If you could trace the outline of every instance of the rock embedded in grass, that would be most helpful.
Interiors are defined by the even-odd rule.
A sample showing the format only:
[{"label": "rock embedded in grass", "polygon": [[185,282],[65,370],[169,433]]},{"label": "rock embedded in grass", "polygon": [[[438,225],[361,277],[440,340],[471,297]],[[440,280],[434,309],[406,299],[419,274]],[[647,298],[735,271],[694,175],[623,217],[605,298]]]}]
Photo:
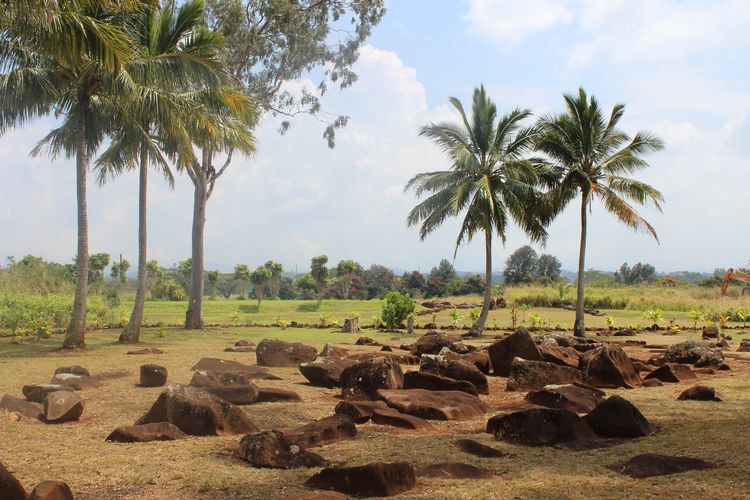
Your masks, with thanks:
[{"label": "rock embedded in grass", "polygon": [[265,368],[247,365],[236,361],[216,358],[203,358],[190,368],[194,371],[201,371],[207,373],[216,373],[218,374],[229,373],[245,377],[246,380],[252,379],[281,380],[281,378],[272,374]]},{"label": "rock embedded in grass", "polygon": [[301,363],[298,368],[301,374],[309,381],[311,385],[319,387],[335,387],[340,386],[340,380],[342,372],[347,368],[356,364],[355,360],[339,358],[327,358],[308,363]]},{"label": "rock embedded in grass", "polygon": [[663,382],[676,383],[688,380],[694,380],[696,377],[688,365],[675,363],[665,363],[665,364],[656,369],[648,374],[644,379],[657,379]]},{"label": "rock embedded in grass", "polygon": [[314,421],[292,430],[285,431],[284,434],[290,441],[305,448],[309,448],[356,437],[357,433],[357,429],[352,419],[346,415],[336,414],[325,418]]},{"label": "rock embedded in grass", "polygon": [[336,414],[346,415],[350,417],[355,423],[360,424],[365,423],[370,420],[374,413],[375,409],[381,408],[387,408],[386,402],[381,401],[341,401],[336,406],[334,410]]},{"label": "rock embedded in grass", "polygon": [[416,475],[413,465],[407,462],[398,462],[392,463],[377,462],[364,465],[351,467],[335,467],[324,469],[311,477],[303,484],[309,488],[325,490],[333,490],[352,495],[367,497],[384,497],[397,495],[413,489],[416,485]]},{"label": "rock embedded in grass", "polygon": [[59,481],[48,480],[41,482],[33,489],[28,498],[28,500],[75,500],[71,489],[66,483]]},{"label": "rock embedded in grass", "polygon": [[506,387],[507,391],[540,390],[549,385],[561,385],[585,382],[586,378],[583,372],[577,369],[566,366],[540,361],[531,361],[516,357],[513,361],[508,377]]},{"label": "rock embedded in grass", "polygon": [[712,387],[698,385],[687,389],[680,394],[677,399],[679,400],[708,401],[721,402],[725,400],[724,396],[719,393]]},{"label": "rock embedded in grass", "polygon": [[241,439],[239,447],[239,456],[256,467],[285,469],[319,467],[327,467],[328,463],[325,459],[318,455],[309,451],[290,440],[280,431],[272,430],[254,434],[247,434]]},{"label": "rock embedded in grass", "polygon": [[631,361],[618,344],[606,344],[598,348],[586,352],[582,355],[579,368],[586,376],[586,382],[597,387],[612,388],[633,388],[641,384],[642,380],[636,371]]},{"label": "rock embedded in grass", "polygon": [[304,362],[313,362],[317,357],[317,350],[313,347],[297,342],[293,343],[287,342],[277,339],[264,339],[257,345],[256,352],[257,363],[259,366],[280,367],[295,367]]},{"label": "rock embedded in grass", "polygon": [[701,459],[687,457],[673,456],[651,453],[645,453],[631,458],[622,465],[613,466],[612,468],[623,474],[639,479],[663,475],[679,473],[694,470],[702,470],[714,467],[714,465]]},{"label": "rock embedded in grass", "polygon": [[164,351],[154,347],[147,347],[149,348],[144,348],[135,350],[131,350],[126,353],[126,354],[131,355],[137,355],[160,354],[164,354]]},{"label": "rock embedded in grass", "polygon": [[437,391],[461,391],[476,396],[478,395],[477,388],[470,382],[463,380],[457,380],[426,372],[411,371],[404,374],[404,389],[423,389]]},{"label": "rock embedded in grass", "polygon": [[289,390],[272,387],[258,387],[258,398],[257,402],[261,403],[264,402],[298,402],[303,400],[296,392]]},{"label": "rock embedded in grass", "polygon": [[475,366],[484,374],[489,374],[491,369],[490,359],[486,349],[480,349],[464,354],[459,354],[449,350],[449,349],[445,347],[438,353],[444,360],[449,360],[469,362]]},{"label": "rock embedded in grass", "polygon": [[66,373],[81,376],[91,377],[89,370],[79,365],[73,365],[66,367],[59,367],[54,371],[54,375],[57,375]]},{"label": "rock embedded in grass", "polygon": [[168,373],[166,368],[162,366],[154,364],[147,364],[140,367],[140,385],[143,387],[160,387],[166,384]]},{"label": "rock embedded in grass", "polygon": [[44,422],[52,422],[57,423],[78,420],[83,412],[84,408],[81,399],[76,393],[70,391],[63,390],[54,392],[48,394],[43,403]]},{"label": "rock embedded in grass", "polygon": [[598,406],[604,399],[605,393],[598,389],[580,384],[567,384],[565,385],[549,385],[538,391],[534,391],[530,392],[525,396],[525,400],[533,404],[546,407],[566,410],[578,413],[588,413]]},{"label": "rock embedded in grass", "polygon": [[508,454],[499,450],[470,439],[460,439],[452,443],[463,452],[479,457],[486,458],[500,458],[507,457]]},{"label": "rock embedded in grass", "polygon": [[337,346],[330,342],[327,342],[324,347],[320,354],[321,357],[332,358],[346,358],[350,353],[345,349]]},{"label": "rock embedded in grass", "polygon": [[0,498],[4,500],[26,500],[27,496],[26,492],[23,486],[7,468],[1,461],[0,464]]},{"label": "rock embedded in grass", "polygon": [[172,423],[166,422],[155,422],[146,424],[129,426],[121,426],[116,428],[106,439],[106,441],[125,443],[147,442],[158,441],[167,441],[183,439],[188,436]]},{"label": "rock embedded in grass", "polygon": [[388,390],[382,389],[377,392],[379,398],[385,400],[388,405],[403,413],[429,420],[467,420],[481,416],[488,412],[488,407],[478,397],[459,391],[431,391],[420,389],[398,390]]},{"label": "rock embedded in grass", "polygon": [[345,369],[342,373],[340,378],[343,398],[353,400],[378,400],[377,393],[378,389],[403,389],[403,372],[399,364],[390,357],[377,357],[366,361],[358,363]]},{"label": "rock embedded in grass", "polygon": [[22,387],[22,392],[29,401],[37,403],[43,403],[47,395],[54,392],[67,389],[63,386],[58,384],[29,384]]},{"label": "rock embedded in grass", "polygon": [[72,390],[76,391],[100,387],[100,382],[93,377],[86,375],[82,375],[65,372],[54,374],[49,383],[49,384],[58,385],[62,385],[67,390]]},{"label": "rock embedded in grass", "polygon": [[427,420],[411,415],[405,414],[391,408],[374,408],[371,420],[374,424],[383,425],[415,430],[428,428],[432,425]]},{"label": "rock embedded in grass", "polygon": [[597,436],[586,421],[575,413],[566,410],[542,408],[519,411],[513,413],[495,416],[489,419],[487,423],[486,431],[494,435],[496,439],[516,444],[521,444],[531,446],[548,446],[563,443],[574,442],[588,444],[596,441]]},{"label": "rock embedded in grass", "polygon": [[651,431],[651,424],[633,404],[621,397],[615,395],[602,402],[593,410],[584,417],[586,421],[596,433],[602,436],[614,438],[636,438],[649,435]]},{"label": "rock embedded in grass", "polygon": [[437,332],[428,332],[417,339],[411,346],[411,354],[418,357],[424,354],[438,354],[442,349],[446,348],[453,352],[460,354],[466,354],[474,349],[462,343],[458,337]]},{"label": "rock embedded in grass", "polygon": [[530,361],[543,361],[543,357],[542,353],[532,337],[526,329],[521,328],[512,334],[490,345],[488,349],[488,353],[493,370],[496,375],[505,376],[507,377],[510,373],[513,360],[517,357]]},{"label": "rock embedded in grass", "polygon": [[3,409],[9,412],[15,412],[27,418],[37,419],[44,415],[42,407],[38,404],[20,399],[6,393],[0,400],[0,409]]}]

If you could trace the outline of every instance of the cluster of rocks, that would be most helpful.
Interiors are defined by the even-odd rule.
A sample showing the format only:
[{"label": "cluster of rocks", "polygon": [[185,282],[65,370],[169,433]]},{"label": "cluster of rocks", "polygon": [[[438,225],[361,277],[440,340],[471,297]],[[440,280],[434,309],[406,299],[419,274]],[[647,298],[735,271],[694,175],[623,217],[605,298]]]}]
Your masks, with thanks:
[{"label": "cluster of rocks", "polygon": [[7,468],[1,461],[0,463],[0,499],[7,500],[73,500],[73,493],[67,484],[61,481],[46,480],[41,482],[34,487],[31,493],[27,494],[26,490],[23,486]]}]

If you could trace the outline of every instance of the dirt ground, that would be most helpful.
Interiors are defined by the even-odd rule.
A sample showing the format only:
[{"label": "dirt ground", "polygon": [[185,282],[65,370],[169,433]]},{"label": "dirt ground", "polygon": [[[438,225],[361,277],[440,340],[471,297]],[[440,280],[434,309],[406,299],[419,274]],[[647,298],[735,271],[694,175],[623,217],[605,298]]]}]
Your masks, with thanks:
[{"label": "dirt ground", "polygon": [[[449,461],[465,462],[498,474],[497,480],[481,481],[418,478],[418,487],[398,498],[449,498],[750,498],[750,432],[750,353],[734,353],[742,335],[737,333],[726,358],[733,371],[699,376],[694,383],[666,384],[662,387],[607,391],[607,395],[618,394],[633,402],[661,431],[652,436],[629,441],[610,448],[573,452],[544,447],[532,448],[497,442],[483,430],[490,416],[531,406],[523,401],[524,393],[505,392],[506,378],[490,376],[490,395],[481,397],[492,410],[484,417],[462,422],[434,422],[430,430],[408,431],[369,423],[358,427],[358,437],[313,449],[336,465],[357,465],[375,461],[410,461],[416,466]],[[135,444],[107,443],[104,438],[117,426],[132,424],[150,407],[162,389],[137,387],[139,366],[146,363],[159,363],[169,370],[169,383],[189,383],[191,366],[202,357],[217,357],[255,364],[255,353],[227,353],[222,350],[241,338],[256,342],[268,336],[303,341],[321,349],[328,340],[357,353],[374,349],[352,345],[358,336],[333,332],[235,328],[196,332],[171,331],[163,338],[152,332],[144,334],[144,345],[162,348],[165,355],[126,356],[129,347],[115,344],[118,331],[90,333],[88,349],[75,352],[54,351],[61,341],[58,337],[23,346],[11,345],[9,339],[0,339],[0,395],[7,393],[20,397],[23,384],[48,382],[56,367],[77,364],[87,367],[93,375],[124,370],[128,375],[105,381],[101,387],[80,392],[86,407],[80,421],[50,426],[27,418],[15,423],[0,412],[0,459],[29,490],[43,479],[57,479],[67,482],[78,499],[213,499],[236,498],[270,499],[311,492],[300,485],[316,471],[311,469],[282,470],[256,469],[232,456],[242,435]],[[302,403],[263,403],[242,407],[262,430],[292,428],[333,413],[340,390],[311,387],[296,368],[269,368],[284,380],[256,382],[260,385],[294,390],[302,396]],[[698,457],[718,465],[714,469],[634,480],[607,467],[644,452]],[[727,398],[723,403],[676,401],[677,395],[695,383],[713,386]],[[471,438],[510,454],[502,458],[479,458],[459,451],[452,443],[459,438]],[[646,334],[638,337],[654,346],[696,338],[696,334],[669,336]],[[414,338],[368,332],[362,334],[395,347]],[[653,354],[651,347],[624,347],[630,356],[646,359]],[[475,343],[491,342],[489,337]]]}]

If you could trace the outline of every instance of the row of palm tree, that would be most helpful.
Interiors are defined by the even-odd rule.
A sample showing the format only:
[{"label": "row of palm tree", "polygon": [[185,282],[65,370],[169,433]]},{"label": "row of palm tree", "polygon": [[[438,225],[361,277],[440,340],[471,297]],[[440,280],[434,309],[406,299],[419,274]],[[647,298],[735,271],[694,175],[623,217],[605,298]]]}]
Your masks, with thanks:
[{"label": "row of palm tree", "polygon": [[[93,161],[101,183],[128,170],[139,169],[138,285],[131,319],[119,338],[124,342],[139,341],[146,291],[147,247],[147,187],[149,167],[156,167],[172,185],[174,177],[171,166],[186,172],[196,186],[194,227],[205,223],[205,204],[217,174],[211,163],[218,152],[251,153],[254,149],[253,129],[258,118],[252,101],[231,78],[222,61],[223,37],[205,26],[205,0],[169,1],[164,7],[156,0],[60,0],[40,2],[17,1],[4,3],[1,9],[0,61],[0,133],[22,126],[40,116],[54,115],[60,124],[42,139],[32,153],[49,152],[53,157],[61,154],[75,158],[78,225],[76,288],[71,321],[63,344],[67,349],[84,346],[88,268],[87,175],[95,154],[107,139],[106,149]],[[202,229],[197,233],[201,244],[192,243],[202,249]]]},{"label": "row of palm tree", "polygon": [[656,135],[641,131],[631,137],[616,127],[624,112],[624,105],[615,105],[608,118],[593,96],[589,97],[582,87],[576,95],[564,95],[565,112],[540,117],[532,127],[521,123],[532,115],[528,109],[517,109],[498,118],[496,106],[481,86],[474,91],[470,117],[459,100],[451,97],[450,102],[460,117],[460,123],[428,123],[420,132],[441,148],[450,161],[450,169],[418,174],[408,182],[406,189],[427,197],[412,209],[407,218],[408,225],[420,225],[420,236],[423,240],[449,217],[463,217],[455,249],[479,232],[484,233],[486,268],[484,301],[481,313],[470,331],[479,336],[484,328],[490,305],[492,285],[492,239],[497,235],[504,244],[509,223],[514,221],[533,242],[546,243],[546,228],[569,203],[579,196],[581,225],[574,335],[584,337],[584,273],[588,214],[595,198],[624,225],[646,232],[658,240],[655,228],[638,213],[633,204],[651,206],[660,211],[663,196],[657,189],[627,176],[649,166],[642,155],[664,148],[663,142]]}]

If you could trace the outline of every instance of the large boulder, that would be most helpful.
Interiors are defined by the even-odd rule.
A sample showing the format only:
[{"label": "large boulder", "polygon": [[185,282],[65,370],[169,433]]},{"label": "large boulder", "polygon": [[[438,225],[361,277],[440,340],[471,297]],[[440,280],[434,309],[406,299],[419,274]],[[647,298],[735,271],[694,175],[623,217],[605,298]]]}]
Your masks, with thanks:
[{"label": "large boulder", "polygon": [[29,418],[38,419],[43,415],[43,410],[40,405],[18,398],[8,394],[5,394],[0,401],[0,409],[3,409],[9,412],[16,412],[22,416]]},{"label": "large boulder", "polygon": [[563,347],[555,345],[541,345],[540,348],[544,361],[564,366],[568,366],[574,368],[578,368],[580,361],[581,353],[574,348],[570,347]]},{"label": "large boulder", "polygon": [[54,371],[54,375],[63,374],[65,373],[70,374],[74,374],[74,375],[90,377],[91,375],[88,369],[79,365],[74,365],[70,366],[64,367],[59,367]]},{"label": "large boulder", "polygon": [[384,401],[341,401],[336,406],[334,410],[336,414],[346,415],[350,417],[355,423],[360,424],[365,423],[371,419],[376,409],[383,409],[388,407]]},{"label": "large boulder", "polygon": [[623,398],[615,395],[601,403],[584,418],[595,432],[602,436],[614,438],[634,438],[646,436],[652,431],[648,421],[634,405]]},{"label": "large boulder", "polygon": [[586,352],[581,358],[579,367],[586,376],[587,382],[597,387],[614,388],[622,387],[627,388],[633,388],[639,385],[642,381],[631,361],[619,345],[613,344],[606,344],[598,348]]},{"label": "large boulder", "polygon": [[327,342],[324,347],[320,354],[321,357],[334,358],[345,358],[350,354],[346,349],[339,347],[332,343]]},{"label": "large boulder", "polygon": [[677,399],[680,400],[707,401],[721,402],[724,401],[724,397],[712,387],[698,385],[687,389],[680,394]]},{"label": "large boulder", "polygon": [[358,363],[345,369],[342,373],[340,379],[342,390],[342,395],[345,399],[362,400],[372,400],[377,399],[377,390],[382,389],[402,389],[404,376],[401,367],[392,357],[377,357],[366,361]]},{"label": "large boulder", "polygon": [[494,416],[488,420],[486,431],[494,435],[496,439],[518,444],[533,446],[544,446],[565,443],[593,443],[596,439],[596,435],[587,422],[575,413],[566,410],[542,408],[525,410],[507,414]]},{"label": "large boulder", "polygon": [[248,378],[242,373],[228,372],[216,372],[199,370],[194,373],[189,386],[200,388],[216,396],[233,404],[240,405],[246,405],[253,404],[259,401],[259,388],[254,384],[250,383]]},{"label": "large boulder", "polygon": [[665,363],[665,364],[646,375],[645,379],[657,379],[663,382],[676,383],[688,380],[693,380],[697,378],[688,365],[675,363]]},{"label": "large boulder", "polygon": [[724,357],[720,349],[712,348],[710,344],[705,342],[700,342],[691,340],[669,346],[664,353],[665,362],[693,364],[697,367],[717,367],[720,369],[727,369],[728,367],[724,361]]},{"label": "large boulder", "polygon": [[477,397],[460,391],[432,391],[421,389],[411,389],[407,390],[379,390],[377,395],[391,407],[401,412],[429,420],[468,420],[485,414],[488,410],[487,406]]},{"label": "large boulder", "polygon": [[543,355],[530,334],[526,329],[521,328],[509,336],[498,341],[489,346],[488,353],[493,370],[495,374],[503,376],[509,376],[511,369],[511,364],[516,357],[531,361],[543,361]]},{"label": "large boulder", "polygon": [[246,433],[258,432],[258,428],[239,407],[212,394],[200,388],[178,385],[171,385],[164,390],[146,414],[137,421],[136,425],[158,422],[170,422],[187,434],[201,436]]},{"label": "large boulder", "polygon": [[648,453],[634,456],[622,465],[618,465],[613,467],[623,474],[636,478],[643,478],[678,473],[693,470],[701,470],[714,467],[714,465],[703,460],[689,457],[671,456],[652,453]]},{"label": "large boulder", "polygon": [[507,382],[506,387],[508,391],[534,390],[539,390],[548,385],[563,385],[584,382],[585,378],[584,373],[577,369],[541,361],[530,361],[520,358],[515,358],[512,363]]},{"label": "large boulder", "polygon": [[30,494],[28,500],[74,500],[73,494],[69,486],[65,483],[61,481],[46,480],[37,484]]},{"label": "large boulder", "polygon": [[203,358],[190,369],[196,371],[201,371],[219,373],[231,373],[245,377],[246,380],[253,379],[280,380],[280,378],[271,374],[264,368],[247,365],[231,360],[227,360],[216,358]]},{"label": "large boulder", "polygon": [[377,462],[364,465],[351,467],[335,467],[323,469],[308,479],[303,485],[314,489],[333,490],[352,495],[366,497],[376,497],[393,496],[413,489],[416,485],[416,475],[412,464],[405,462],[389,463]]},{"label": "large boulder", "polygon": [[257,345],[256,352],[257,364],[261,366],[280,367],[295,367],[304,362],[313,362],[317,357],[317,350],[313,347],[298,342],[294,343],[287,342],[277,339],[264,339]]},{"label": "large boulder", "polygon": [[154,364],[147,364],[140,367],[140,385],[143,387],[160,387],[166,384],[168,373],[166,368],[162,366]]},{"label": "large boulder", "polygon": [[167,422],[155,422],[141,425],[123,426],[117,427],[106,439],[106,441],[126,443],[161,441],[167,441],[181,439],[188,437],[178,427],[171,423]]},{"label": "large boulder", "polygon": [[491,367],[489,356],[487,350],[480,349],[464,354],[459,354],[452,351],[447,348],[444,348],[438,353],[443,359],[448,360],[463,361],[473,363],[483,374],[489,374]]},{"label": "large boulder", "polygon": [[458,337],[437,332],[430,332],[418,338],[411,346],[411,354],[418,357],[424,354],[438,354],[444,348],[459,354],[467,354],[471,349],[460,341]]},{"label": "large boulder", "polygon": [[62,390],[66,390],[66,387],[58,384],[31,384],[23,386],[22,391],[23,394],[29,401],[42,404],[47,396],[50,393]]},{"label": "large boulder", "polygon": [[565,385],[549,385],[538,391],[529,392],[525,397],[526,401],[540,406],[571,411],[577,413],[588,413],[598,406],[604,399],[604,392],[598,389],[581,384],[567,384]]},{"label": "large boulder", "polygon": [[339,358],[325,358],[321,360],[309,363],[300,363],[299,370],[304,377],[309,381],[311,385],[319,387],[336,387],[340,385],[340,380],[342,372],[347,368],[356,364],[355,360]]},{"label": "large boulder", "polygon": [[327,461],[317,454],[308,451],[290,440],[281,431],[271,430],[259,433],[246,435],[241,439],[239,447],[239,456],[256,467],[285,469],[319,467],[328,467]]},{"label": "large boulder", "polygon": [[87,375],[83,375],[66,372],[61,372],[54,375],[50,380],[49,384],[56,385],[60,385],[64,387],[64,390],[75,391],[100,387],[101,383],[95,378]]},{"label": "large boulder", "polygon": [[404,389],[423,389],[437,391],[460,391],[477,396],[478,394],[477,389],[471,382],[444,377],[433,373],[427,372],[410,371],[404,374]]},{"label": "large boulder", "polygon": [[2,462],[0,462],[0,497],[4,500],[26,500],[27,495],[25,490],[21,483],[9,472]]},{"label": "large boulder", "polygon": [[489,387],[488,380],[485,374],[481,371],[473,364],[466,361],[446,359],[440,364],[439,375],[457,380],[466,381],[472,383],[476,388],[479,394],[489,394]]},{"label": "large boulder", "polygon": [[47,422],[62,422],[78,420],[84,409],[83,404],[79,396],[71,391],[62,390],[48,394],[43,403],[44,420]]},{"label": "large boulder", "polygon": [[284,432],[285,436],[293,443],[306,448],[310,448],[355,437],[357,434],[357,430],[353,420],[346,415],[336,414],[325,418],[311,422],[298,428]]}]

